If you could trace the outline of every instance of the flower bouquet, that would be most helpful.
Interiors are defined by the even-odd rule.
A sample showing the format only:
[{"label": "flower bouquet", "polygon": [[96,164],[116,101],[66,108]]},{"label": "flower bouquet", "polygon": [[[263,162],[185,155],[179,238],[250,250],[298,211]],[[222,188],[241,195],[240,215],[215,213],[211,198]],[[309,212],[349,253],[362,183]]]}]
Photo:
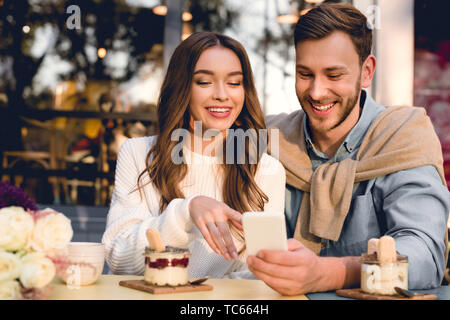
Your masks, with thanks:
[{"label": "flower bouquet", "polygon": [[55,275],[64,273],[69,263],[66,258],[68,245],[72,239],[73,233],[71,222],[65,215],[49,208],[39,211],[34,202],[20,189],[6,182],[0,182],[0,300],[9,299],[45,299],[52,289],[49,285]]}]

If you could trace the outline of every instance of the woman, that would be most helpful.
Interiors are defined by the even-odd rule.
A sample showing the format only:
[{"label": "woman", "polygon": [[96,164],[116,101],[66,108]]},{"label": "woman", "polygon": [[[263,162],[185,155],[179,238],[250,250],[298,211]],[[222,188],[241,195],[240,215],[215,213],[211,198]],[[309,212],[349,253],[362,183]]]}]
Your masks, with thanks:
[{"label": "woman", "polygon": [[[258,141],[261,130],[266,127],[255,89],[251,68],[246,52],[240,43],[226,36],[209,32],[200,32],[192,35],[181,43],[173,53],[162,87],[158,103],[159,128],[157,136],[129,139],[123,145],[118,156],[114,192],[103,239],[106,249],[106,261],[114,274],[143,274],[145,269],[143,255],[147,242],[145,233],[148,228],[157,228],[165,245],[189,248],[191,253],[189,268],[189,277],[244,277],[247,271],[245,262],[244,243],[241,235],[240,214],[246,211],[271,211],[284,212],[285,171],[279,161],[265,153],[252,153],[252,142]],[[228,129],[241,130],[255,134],[244,144],[244,155],[232,141]],[[202,197],[217,202],[217,210],[211,211],[192,208],[195,200]],[[206,137],[211,130],[220,133],[213,139]],[[233,229],[234,236],[230,237],[229,226]],[[226,160],[221,161],[219,155],[226,156]]]}]

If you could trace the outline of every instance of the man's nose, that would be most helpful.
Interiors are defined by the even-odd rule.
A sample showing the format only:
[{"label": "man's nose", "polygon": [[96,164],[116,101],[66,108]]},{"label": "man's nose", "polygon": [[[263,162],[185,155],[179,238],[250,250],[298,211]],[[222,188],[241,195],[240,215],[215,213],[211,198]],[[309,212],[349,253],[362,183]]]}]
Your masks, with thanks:
[{"label": "man's nose", "polygon": [[228,93],[225,84],[221,83],[218,83],[215,87],[215,89],[213,99],[220,101],[226,101],[228,98]]},{"label": "man's nose", "polygon": [[318,102],[327,96],[327,89],[326,85],[323,80],[317,77],[318,78],[316,78],[312,80],[309,92],[310,97],[314,100]]}]

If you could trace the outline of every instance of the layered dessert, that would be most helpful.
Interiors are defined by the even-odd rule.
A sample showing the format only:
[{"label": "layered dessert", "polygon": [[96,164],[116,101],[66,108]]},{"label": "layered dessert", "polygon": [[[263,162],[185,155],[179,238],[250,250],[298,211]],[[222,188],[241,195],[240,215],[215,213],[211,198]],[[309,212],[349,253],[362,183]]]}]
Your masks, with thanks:
[{"label": "layered dessert", "polygon": [[178,248],[167,246],[164,251],[158,251],[147,248],[145,250],[145,268],[144,279],[146,283],[159,286],[175,286],[184,285],[189,282],[188,271],[188,267],[190,254],[188,249]]},{"label": "layered dessert", "polygon": [[362,254],[361,261],[362,265],[361,270],[361,290],[367,293],[382,295],[396,295],[397,293],[394,288],[397,287],[404,289],[408,289],[408,258],[397,253],[395,249],[395,242],[392,237],[386,236],[379,239],[370,239],[367,253]]}]

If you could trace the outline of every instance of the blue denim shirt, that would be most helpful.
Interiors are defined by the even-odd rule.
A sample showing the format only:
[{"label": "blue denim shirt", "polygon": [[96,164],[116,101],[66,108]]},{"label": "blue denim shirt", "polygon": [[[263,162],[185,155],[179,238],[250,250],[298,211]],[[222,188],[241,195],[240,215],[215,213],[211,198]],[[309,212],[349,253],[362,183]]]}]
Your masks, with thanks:
[{"label": "blue denim shirt", "polygon": [[[368,239],[389,235],[395,239],[397,252],[409,258],[409,288],[414,289],[429,289],[440,285],[445,269],[445,247],[444,238],[450,205],[449,191],[442,183],[436,168],[431,165],[397,172],[371,180],[355,183],[351,204],[338,241],[324,240],[324,246],[320,253],[321,256],[358,256],[367,251]],[[329,157],[314,148],[306,115],[304,119],[305,138],[309,156],[314,170],[323,163],[341,161],[347,158],[355,158],[363,139],[371,124],[386,107],[376,103],[363,89],[361,99],[362,113],[358,122],[348,135],[333,157]],[[299,208],[302,198],[303,192],[287,184],[285,214],[288,237],[293,237]]]}]

